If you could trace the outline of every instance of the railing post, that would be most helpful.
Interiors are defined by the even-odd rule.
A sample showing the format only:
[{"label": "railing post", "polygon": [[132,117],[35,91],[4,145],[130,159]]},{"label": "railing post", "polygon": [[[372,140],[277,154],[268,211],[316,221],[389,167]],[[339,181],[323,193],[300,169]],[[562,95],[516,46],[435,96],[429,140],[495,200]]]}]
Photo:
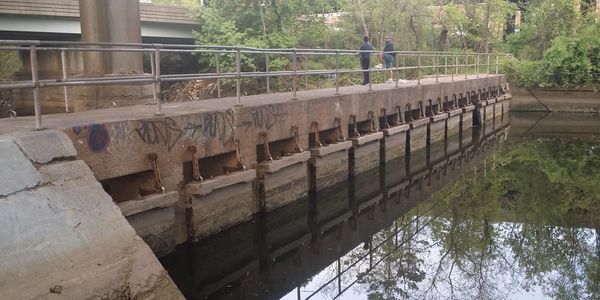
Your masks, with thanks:
[{"label": "railing post", "polygon": [[220,68],[219,53],[215,53],[216,72],[217,76],[217,83],[216,81],[217,87],[217,97],[220,98],[221,98],[221,81],[219,77],[220,75]]},{"label": "railing post", "polygon": [[487,72],[487,77],[489,77],[490,73],[490,55],[491,54],[487,53],[486,60],[487,71],[486,74]]},{"label": "railing post", "polygon": [[270,92],[270,85],[269,70],[269,66],[270,62],[269,58],[269,54],[266,54],[265,57],[265,61],[266,69],[265,67],[266,73],[266,91],[268,95]]},{"label": "railing post", "polygon": [[468,79],[468,66],[469,62],[468,57],[468,53],[465,52],[465,76],[464,78],[465,80]]},{"label": "railing post", "polygon": [[39,82],[38,69],[37,52],[36,45],[31,45],[30,48],[30,60],[32,77],[33,89],[34,112],[35,114],[36,129],[38,130],[42,129],[41,103],[39,97]]},{"label": "railing post", "polygon": [[447,69],[448,57],[446,53],[444,56],[445,63],[444,61],[444,75],[447,75]]},{"label": "railing post", "polygon": [[480,55],[481,54],[477,53],[476,60],[476,78],[479,78],[479,74],[480,62]]},{"label": "railing post", "polygon": [[340,74],[339,70],[340,66],[339,57],[339,51],[337,50],[335,51],[336,57],[335,55],[336,63],[336,72],[335,83],[336,91],[335,95],[340,95],[339,90],[339,78]]},{"label": "railing post", "polygon": [[[64,49],[60,51],[61,55],[62,78],[63,82],[66,82],[68,79],[67,69],[66,60],[66,53]],[[68,89],[66,85],[63,88],[65,107],[65,111],[69,113],[69,108]]]},{"label": "railing post", "polygon": [[304,77],[305,85],[305,90],[309,90],[308,87],[309,78],[308,73],[309,69],[308,60],[308,55],[304,55],[305,63],[306,64],[304,69],[306,73],[305,73]]},{"label": "railing post", "polygon": [[297,63],[296,65],[297,59],[297,52],[295,48],[293,50],[292,62],[293,60],[293,98],[294,100],[297,99]]},{"label": "railing post", "polygon": [[406,69],[405,71],[406,63],[406,57],[404,56],[402,56],[402,77],[405,81],[406,77]]},{"label": "railing post", "polygon": [[457,74],[457,58],[456,53],[453,53],[452,60],[452,62],[453,66],[451,74],[451,81],[454,81],[454,76],[456,72]]},{"label": "railing post", "polygon": [[417,73],[418,81],[419,86],[421,83],[421,55],[420,51],[417,55],[417,67],[418,75]]},{"label": "railing post", "polygon": [[154,52],[154,59],[155,63],[154,74],[154,89],[156,104],[156,108],[157,110],[155,114],[156,116],[160,116],[165,115],[163,114],[161,105],[162,105],[161,101],[162,99],[160,81],[160,76],[161,72],[160,67],[160,47],[156,46]]},{"label": "railing post", "polygon": [[395,52],[395,56],[393,62],[394,60],[394,68],[396,72],[395,87],[398,88],[400,78],[400,72],[398,69],[398,59],[395,57],[398,57],[399,59],[400,53]]},{"label": "railing post", "polygon": [[440,59],[439,54],[440,56],[439,52],[436,52],[435,61],[436,78],[436,83],[439,83],[439,57]]},{"label": "railing post", "polygon": [[496,55],[496,74],[499,74],[499,55]]},{"label": "railing post", "polygon": [[236,48],[236,94],[237,100],[236,104],[237,106],[241,106],[241,53],[239,48]]}]

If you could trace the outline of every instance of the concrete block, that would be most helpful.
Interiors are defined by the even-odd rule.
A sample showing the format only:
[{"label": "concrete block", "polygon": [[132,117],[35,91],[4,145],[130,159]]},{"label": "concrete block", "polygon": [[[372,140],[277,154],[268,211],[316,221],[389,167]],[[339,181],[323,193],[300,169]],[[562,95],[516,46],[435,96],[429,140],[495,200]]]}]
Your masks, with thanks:
[{"label": "concrete block", "polygon": [[484,120],[487,122],[494,119],[495,112],[494,111],[495,104],[490,104],[485,106],[485,116]]},{"label": "concrete block", "polygon": [[392,135],[385,137],[385,158],[386,162],[394,160],[405,157],[406,153],[406,131],[402,131]]},{"label": "concrete block", "polygon": [[35,163],[45,164],[55,159],[75,157],[77,154],[70,139],[63,132],[55,130],[45,130],[41,131],[32,131],[15,134],[15,143],[19,146],[29,159]]},{"label": "concrete block", "polygon": [[379,182],[380,174],[380,168],[376,167],[366,171],[359,174],[354,177],[355,191],[355,204],[361,203],[366,201],[370,199],[381,192],[380,184],[374,184],[374,182]]},{"label": "concrete block", "polygon": [[256,212],[253,193],[253,184],[248,182],[241,182],[236,184],[218,189],[208,194],[202,195],[188,195],[191,201],[190,208],[192,211],[192,224],[191,241],[197,241],[205,237],[246,221],[250,220],[253,213]]},{"label": "concrete block", "polygon": [[426,124],[429,124],[425,122],[425,126],[421,126],[412,128],[411,129],[409,133],[410,139],[410,152],[413,152],[426,147],[427,139],[427,128]]},{"label": "concrete block", "polygon": [[263,179],[264,199],[261,199],[261,208],[266,211],[270,211],[283,206],[308,195],[308,165],[307,161],[302,161],[302,162],[279,168],[277,172],[262,173]]},{"label": "concrete block", "polygon": [[383,137],[383,132],[378,132],[374,133],[371,133],[355,138],[350,139],[352,140],[353,146],[357,147],[376,141],[381,140]]},{"label": "concrete block", "polygon": [[446,119],[442,119],[434,122],[431,122],[428,124],[429,128],[429,139],[430,143],[434,143],[437,142],[442,141],[445,139]]},{"label": "concrete block", "polygon": [[354,165],[353,174],[357,175],[367,171],[367,170],[379,167],[380,161],[380,149],[381,147],[379,139],[375,139],[369,143],[358,146],[354,146]]},{"label": "concrete block", "polygon": [[296,153],[292,155],[283,157],[277,160],[272,160],[274,161],[259,163],[257,171],[260,174],[269,173],[273,173],[278,171],[283,168],[290,166],[294,164],[301,163],[305,162],[309,160],[311,156],[311,151],[305,151],[300,153]]},{"label": "concrete block", "polygon": [[256,170],[252,169],[250,170],[230,173],[230,174],[220,176],[199,182],[191,182],[185,186],[185,190],[187,194],[192,194],[198,196],[206,195],[216,190],[239,183],[249,183],[253,182],[256,178]]},{"label": "concrete block", "polygon": [[325,189],[316,193],[316,210],[314,220],[317,223],[315,225],[320,227],[322,231],[329,229],[332,224],[326,228],[323,228],[324,225],[347,213],[349,208],[348,193],[348,183],[343,184],[339,184],[331,188]]},{"label": "concrete block", "polygon": [[13,141],[9,139],[0,139],[0,177],[3,181],[0,185],[0,196],[6,196],[25,189],[37,186],[42,177]]},{"label": "concrete block", "polygon": [[313,158],[318,157],[323,157],[329,154],[340,151],[345,151],[352,147],[352,141],[343,141],[345,142],[340,142],[333,144],[332,144],[318,148],[312,149],[310,150],[312,159]]},{"label": "concrete block", "polygon": [[147,196],[141,199],[137,200],[126,201],[118,204],[119,208],[125,217],[141,213],[152,209],[159,208],[164,208],[169,207],[175,204],[178,200],[178,192],[174,191],[175,192],[169,192],[162,194],[156,194]]},{"label": "concrete block", "polygon": [[[318,191],[344,181],[348,179],[349,172],[349,160],[347,148],[344,147],[336,152],[331,152],[324,156],[313,156],[311,159],[311,164],[314,168],[315,173],[314,174],[316,182],[315,190]],[[350,146],[352,142],[348,141],[346,146]],[[332,146],[322,147],[327,148]]]},{"label": "concrete block", "polygon": [[42,180],[44,183],[56,185],[74,184],[96,182],[94,175],[88,166],[81,160],[77,160],[75,161],[68,161],[41,166],[38,170],[42,176]]},{"label": "concrete block", "polygon": [[446,123],[447,129],[447,136],[451,136],[456,135],[459,133],[460,129],[460,123],[462,111],[458,110],[455,110],[460,112],[461,113],[450,116],[447,120],[447,125]]},{"label": "concrete block", "polygon": [[137,236],[112,200],[103,190],[98,182],[85,184],[62,186],[47,186],[31,191],[20,192],[0,201],[0,229],[0,263],[0,277],[2,296],[9,299],[51,298],[50,288],[58,285],[62,288],[61,297],[68,299],[119,298],[126,289],[133,299],[145,295],[155,295],[160,298],[173,299],[183,298],[147,245]]},{"label": "concrete block", "polygon": [[161,206],[135,214],[129,215],[126,218],[130,225],[134,228],[136,232],[152,250],[157,257],[165,256],[175,251],[175,208],[172,206]]}]

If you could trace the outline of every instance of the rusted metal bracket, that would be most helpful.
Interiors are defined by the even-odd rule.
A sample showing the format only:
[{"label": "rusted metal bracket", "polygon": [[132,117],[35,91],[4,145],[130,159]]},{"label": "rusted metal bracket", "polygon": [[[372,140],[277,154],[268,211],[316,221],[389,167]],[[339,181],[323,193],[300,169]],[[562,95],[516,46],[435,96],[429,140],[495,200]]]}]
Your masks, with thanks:
[{"label": "rusted metal bracket", "polygon": [[409,102],[406,106],[407,112],[409,112],[408,115],[408,117],[406,121],[410,122],[414,120],[413,119],[411,105]]},{"label": "rusted metal bracket", "polygon": [[446,111],[446,109],[444,109],[442,102],[442,100],[439,96],[437,99],[437,104],[436,115],[441,113],[442,111]]},{"label": "rusted metal bracket", "polygon": [[386,108],[381,108],[381,115],[383,118],[383,128],[387,129],[391,127],[390,126],[387,119],[387,112]]},{"label": "rusted metal bracket", "polygon": [[319,131],[319,125],[317,121],[313,121],[311,124],[311,128],[313,131],[315,146],[318,147],[322,147],[322,144],[320,140]]},{"label": "rusted metal bracket", "polygon": [[151,153],[147,155],[149,156],[148,157],[151,161],[153,172],[155,183],[155,187],[163,193],[166,191],[162,183],[160,172],[157,160],[158,160],[158,155],[155,153]]},{"label": "rusted metal bracket", "polygon": [[377,132],[375,121],[375,115],[373,111],[368,111],[368,117],[370,121],[369,124],[369,133],[372,133]]},{"label": "rusted metal bracket", "polygon": [[273,158],[270,153],[269,146],[268,136],[268,132],[264,131],[262,131],[258,134],[263,138],[264,152],[265,160],[271,162],[269,161],[273,161]]},{"label": "rusted metal bracket", "polygon": [[450,102],[448,96],[444,96],[443,111],[447,112],[453,109],[453,103]]},{"label": "rusted metal bracket", "polygon": [[396,126],[400,125],[405,124],[404,119],[403,113],[400,105],[397,105],[396,108]]},{"label": "rusted metal bracket", "polygon": [[243,170],[241,171],[246,171],[246,166],[243,162],[241,155],[240,146],[240,141],[238,138],[234,138],[233,141],[236,145],[236,157],[238,164],[238,166]]},{"label": "rusted metal bracket", "polygon": [[418,103],[419,111],[419,118],[421,118],[425,117],[423,101],[419,101]]},{"label": "rusted metal bracket", "polygon": [[191,145],[187,147],[187,150],[192,153],[192,166],[193,172],[192,176],[194,181],[198,181],[203,182],[203,178],[201,175],[200,171],[198,158],[197,153],[197,148],[195,145]]},{"label": "rusted metal bracket", "polygon": [[477,96],[475,91],[473,90],[472,90],[470,95],[471,97],[471,104],[475,104],[479,103],[479,100]]},{"label": "rusted metal bracket", "polygon": [[351,121],[353,125],[353,137],[355,137],[356,138],[361,136],[357,129],[358,125],[357,124],[356,118],[358,117],[354,114],[352,114],[351,116],[350,114]]},{"label": "rusted metal bracket", "polygon": [[291,130],[294,136],[295,146],[295,151],[298,153],[303,152],[303,150],[300,145],[299,136],[299,130],[298,126],[294,125],[291,128]]},{"label": "rusted metal bracket", "polygon": [[462,93],[459,93],[458,104],[458,106],[462,108],[463,107],[465,106],[464,100],[463,99],[464,97]]},{"label": "rusted metal bracket", "polygon": [[335,117],[334,119],[334,123],[337,128],[337,142],[346,141],[346,139],[344,135],[343,134],[341,122],[341,118],[339,117]]},{"label": "rusted metal bracket", "polygon": [[[428,99],[426,103],[425,114],[426,117],[430,117],[434,115],[433,108],[433,104],[432,99]],[[429,113],[428,114],[427,108],[429,109]]]}]

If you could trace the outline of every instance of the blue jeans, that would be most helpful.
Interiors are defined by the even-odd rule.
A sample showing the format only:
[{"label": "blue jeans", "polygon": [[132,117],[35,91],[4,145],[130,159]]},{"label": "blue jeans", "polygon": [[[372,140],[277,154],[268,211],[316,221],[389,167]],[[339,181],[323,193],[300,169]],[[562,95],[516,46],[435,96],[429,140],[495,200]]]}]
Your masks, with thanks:
[{"label": "blue jeans", "polygon": [[393,66],[394,57],[393,55],[388,53],[384,53],[383,56],[385,68],[392,68]]}]

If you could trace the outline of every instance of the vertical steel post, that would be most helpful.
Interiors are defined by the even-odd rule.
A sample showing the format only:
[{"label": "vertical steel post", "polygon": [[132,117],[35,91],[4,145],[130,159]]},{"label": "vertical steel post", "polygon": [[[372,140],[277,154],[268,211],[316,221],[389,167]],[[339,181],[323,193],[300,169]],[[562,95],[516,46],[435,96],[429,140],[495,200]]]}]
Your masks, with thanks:
[{"label": "vertical steel post", "polygon": [[37,50],[35,44],[30,47],[30,59],[32,78],[32,82],[34,86],[33,91],[34,110],[35,116],[36,128],[37,130],[42,129],[41,103],[39,97],[39,80],[38,69]]},{"label": "vertical steel post", "polygon": [[402,56],[402,79],[405,79],[406,77],[406,73],[405,69],[406,65],[406,57],[404,56]]},{"label": "vertical steel post", "polygon": [[338,295],[341,295],[342,291],[341,283],[341,262],[339,257],[337,260],[337,279],[338,291]]},{"label": "vertical steel post", "polygon": [[499,55],[496,55],[496,74],[499,74]]},{"label": "vertical steel post", "polygon": [[393,62],[394,60],[394,68],[396,72],[395,87],[398,88],[400,77],[400,71],[398,69],[398,60],[399,59],[395,58],[400,56],[400,53],[396,53],[396,57],[395,55]]},{"label": "vertical steel post", "polygon": [[490,70],[490,55],[491,54],[487,53],[486,61],[487,71],[487,75],[489,78]]},{"label": "vertical steel post", "polygon": [[160,76],[161,72],[160,67],[160,47],[156,47],[154,51],[155,70],[154,79],[154,88],[156,103],[156,108],[157,110],[155,114],[157,116],[165,115],[163,114],[161,104],[162,106],[162,99],[160,81]]},{"label": "vertical steel post", "polygon": [[266,91],[268,95],[270,92],[270,77],[268,76],[269,74],[269,66],[270,62],[269,58],[269,54],[266,54],[265,57],[265,61],[266,69],[265,67],[266,73]]},{"label": "vertical steel post", "polygon": [[217,97],[220,98],[221,98],[221,81],[219,77],[220,75],[220,66],[219,53],[215,53],[216,72],[217,76],[217,83],[216,81],[217,87]]},{"label": "vertical steel post", "polygon": [[292,56],[293,64],[293,98],[294,100],[297,99],[297,56],[297,52],[295,48],[293,50],[293,58]]},{"label": "vertical steel post", "polygon": [[418,75],[417,73],[418,81],[419,86],[421,83],[421,55],[420,51],[417,55],[417,67]]},{"label": "vertical steel post", "polygon": [[465,53],[465,75],[464,79],[468,79],[468,67],[469,63],[468,56],[469,58],[468,53]]},{"label": "vertical steel post", "polygon": [[337,49],[336,51],[336,57],[335,55],[336,63],[336,72],[335,83],[336,91],[335,95],[340,95],[339,90],[339,83],[340,69],[339,53]]},{"label": "vertical steel post", "polygon": [[[64,49],[60,51],[61,57],[62,77],[63,82],[66,82],[68,79],[67,69],[66,60],[66,53]],[[69,113],[69,105],[68,90],[67,86],[63,86],[63,90],[65,106],[65,111]]]},{"label": "vertical steel post", "polygon": [[439,83],[439,60],[440,56],[439,52],[436,52],[435,61],[436,78],[436,83]]},{"label": "vertical steel post", "polygon": [[308,82],[309,78],[308,73],[309,69],[308,62],[308,55],[304,55],[305,61],[305,72],[306,72],[304,77],[305,85],[305,90],[308,90]]},{"label": "vertical steel post", "polygon": [[457,57],[455,53],[453,53],[452,60],[452,65],[453,67],[451,71],[451,81],[454,81],[454,76],[457,71]]},{"label": "vertical steel post", "polygon": [[241,56],[240,49],[236,47],[236,94],[237,100],[236,105],[239,106],[241,105]]},{"label": "vertical steel post", "polygon": [[445,53],[444,58],[445,62],[444,63],[444,75],[447,75],[447,67],[448,61],[448,57]]},{"label": "vertical steel post", "polygon": [[477,53],[476,60],[476,78],[479,78],[480,62],[480,55],[481,54]]}]

